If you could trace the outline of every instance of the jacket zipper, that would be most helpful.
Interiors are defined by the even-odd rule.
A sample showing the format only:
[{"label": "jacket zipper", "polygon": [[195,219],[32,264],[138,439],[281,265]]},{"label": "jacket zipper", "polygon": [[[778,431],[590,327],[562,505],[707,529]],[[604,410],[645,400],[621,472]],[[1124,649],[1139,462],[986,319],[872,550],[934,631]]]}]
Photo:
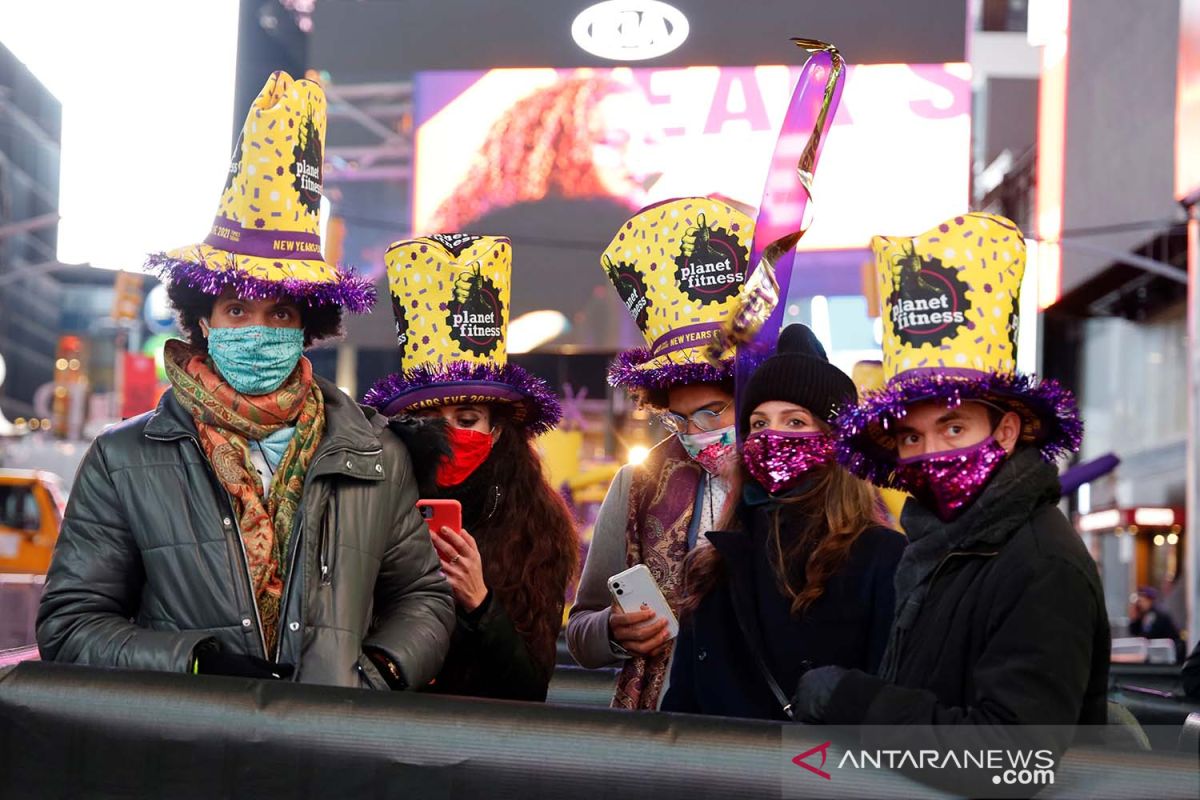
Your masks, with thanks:
[{"label": "jacket zipper", "polygon": [[291,543],[292,551],[288,573],[285,578],[285,590],[281,601],[279,627],[277,631],[275,654],[274,660],[278,663],[282,647],[284,623],[292,588],[292,577],[296,565],[297,553],[303,545],[303,525],[304,517],[303,510],[299,509],[293,528]]},{"label": "jacket zipper", "polygon": [[337,522],[338,504],[336,495],[332,495],[330,501],[322,527],[322,533],[320,541],[319,567],[320,571],[320,585],[325,586],[330,586],[332,582],[332,563],[333,531],[336,527]]},{"label": "jacket zipper", "polygon": [[930,585],[931,587],[938,577],[943,567],[951,558],[961,556],[968,556],[991,557],[998,555],[998,551],[955,551],[946,554],[938,564],[930,578]]},{"label": "jacket zipper", "polygon": [[[239,523],[234,512],[234,505],[231,494],[222,485],[221,489],[227,501],[227,512],[231,520],[243,559],[250,603],[254,611],[263,656],[267,656],[264,627],[254,594],[254,581],[249,565],[248,553],[241,532]],[[280,627],[277,632],[276,661],[282,646],[282,633],[286,608],[286,601],[290,598],[291,582],[289,578],[287,591],[281,601]],[[192,443],[204,460],[208,461],[197,438],[189,434],[181,434]],[[344,449],[335,452],[347,452],[364,457],[381,455],[381,450],[366,452]],[[309,465],[310,473],[326,456],[331,455],[333,451],[322,454]],[[292,554],[291,569],[294,570],[296,555],[300,548],[301,541],[297,540]],[[309,490],[307,474],[302,492]],[[298,523],[303,520],[302,510],[298,517]],[[298,524],[296,530],[302,530]],[[211,476],[211,464],[209,470]]]},{"label": "jacket zipper", "polygon": [[[945,565],[952,557],[965,556],[992,557],[998,555],[999,551],[956,551],[948,553],[942,557],[934,571],[930,577],[929,582],[931,588]],[[904,641],[908,632],[905,628],[897,630],[896,651],[896,655],[892,662],[897,663],[903,649]]]},{"label": "jacket zipper", "polygon": [[[288,601],[292,590],[296,561],[302,545],[303,529],[301,524],[304,518],[302,510],[298,516],[296,529],[293,534],[295,541],[292,551],[291,561],[286,581],[285,593],[281,601],[281,610],[274,658],[277,662],[281,653]],[[302,491],[302,495],[310,489],[309,477],[318,464],[328,456],[337,453],[351,453],[364,457],[381,455],[382,450],[365,452],[344,449],[323,453],[309,465]],[[324,548],[326,540],[331,537],[326,536],[327,525],[322,525],[320,570],[321,572],[320,585],[329,585],[332,578],[327,579],[329,564]],[[332,500],[336,507],[336,494],[331,492]]]},{"label": "jacket zipper", "polygon": [[[250,569],[248,555],[240,528],[240,523],[235,514],[235,505],[229,492],[222,485],[221,489],[227,501],[227,510],[243,559],[243,564],[248,582],[248,592],[250,596],[250,604],[254,611],[263,656],[267,657],[267,651],[263,626],[260,614],[254,594],[254,582],[252,573]],[[194,445],[204,458],[203,448],[195,437],[184,434]]]},{"label": "jacket zipper", "polygon": [[[278,662],[281,652],[288,605],[294,582],[293,578],[295,571],[298,554],[303,545],[303,526],[304,516],[302,508],[298,510],[297,517],[292,534],[292,550],[289,568],[286,578],[285,592],[281,600],[279,626],[276,637],[276,644],[274,660]],[[309,464],[309,471],[313,470],[325,457],[332,453],[326,452]],[[308,476],[306,472],[306,478],[301,497],[309,488]]]}]

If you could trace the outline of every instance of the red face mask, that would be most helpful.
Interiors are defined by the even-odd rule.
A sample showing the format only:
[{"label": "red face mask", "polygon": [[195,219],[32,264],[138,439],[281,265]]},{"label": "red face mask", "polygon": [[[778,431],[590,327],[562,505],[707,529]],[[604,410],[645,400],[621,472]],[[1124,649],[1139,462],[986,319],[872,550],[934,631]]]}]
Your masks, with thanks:
[{"label": "red face mask", "polygon": [[458,485],[468,478],[490,455],[493,444],[492,435],[474,430],[448,426],[448,437],[453,456],[442,460],[437,469],[436,481],[440,487],[446,488]]}]

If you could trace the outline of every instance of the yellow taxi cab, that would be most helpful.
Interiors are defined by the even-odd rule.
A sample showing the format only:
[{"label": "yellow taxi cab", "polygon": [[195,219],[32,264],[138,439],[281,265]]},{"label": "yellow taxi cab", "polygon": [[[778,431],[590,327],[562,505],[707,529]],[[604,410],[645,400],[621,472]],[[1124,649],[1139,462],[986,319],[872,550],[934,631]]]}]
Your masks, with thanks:
[{"label": "yellow taxi cab", "polygon": [[40,470],[22,470],[0,469],[0,574],[22,574],[41,575],[47,572],[58,535],[66,500],[59,479],[55,474]]}]

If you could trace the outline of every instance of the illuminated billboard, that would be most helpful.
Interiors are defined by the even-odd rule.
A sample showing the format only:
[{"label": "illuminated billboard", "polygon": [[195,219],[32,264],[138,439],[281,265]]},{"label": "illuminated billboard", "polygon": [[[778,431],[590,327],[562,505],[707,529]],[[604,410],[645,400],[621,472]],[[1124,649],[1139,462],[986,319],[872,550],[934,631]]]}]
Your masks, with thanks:
[{"label": "illuminated billboard", "polygon": [[[478,223],[500,218],[519,229],[481,231],[513,235],[518,249],[521,236],[552,237],[539,223],[539,212],[552,203],[589,200],[619,208],[624,215],[652,202],[676,196],[718,193],[748,206],[758,206],[764,184],[794,183],[794,166],[807,137],[801,134],[786,142],[781,158],[772,166],[771,155],[800,66],[628,68],[574,70],[534,69],[420,73],[415,82],[416,126],[413,233],[474,230]],[[822,250],[865,247],[873,233],[908,234],[967,209],[970,161],[970,71],[964,64],[850,66],[840,107],[825,146],[814,187],[816,220],[800,248]],[[616,227],[586,232],[587,243],[603,245]]]}]

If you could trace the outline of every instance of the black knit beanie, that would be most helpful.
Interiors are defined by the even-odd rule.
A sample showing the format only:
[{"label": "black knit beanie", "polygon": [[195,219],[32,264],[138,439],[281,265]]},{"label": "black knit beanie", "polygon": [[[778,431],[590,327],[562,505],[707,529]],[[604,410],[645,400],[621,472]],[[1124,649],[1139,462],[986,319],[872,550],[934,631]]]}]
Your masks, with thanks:
[{"label": "black knit beanie", "polygon": [[739,430],[743,437],[748,433],[751,413],[762,403],[774,400],[783,401],[802,406],[827,423],[831,421],[835,411],[844,404],[857,401],[857,391],[851,378],[829,362],[825,350],[810,328],[802,324],[791,324],[781,333],[776,353],[764,361],[753,374],[746,386],[738,419]]}]

